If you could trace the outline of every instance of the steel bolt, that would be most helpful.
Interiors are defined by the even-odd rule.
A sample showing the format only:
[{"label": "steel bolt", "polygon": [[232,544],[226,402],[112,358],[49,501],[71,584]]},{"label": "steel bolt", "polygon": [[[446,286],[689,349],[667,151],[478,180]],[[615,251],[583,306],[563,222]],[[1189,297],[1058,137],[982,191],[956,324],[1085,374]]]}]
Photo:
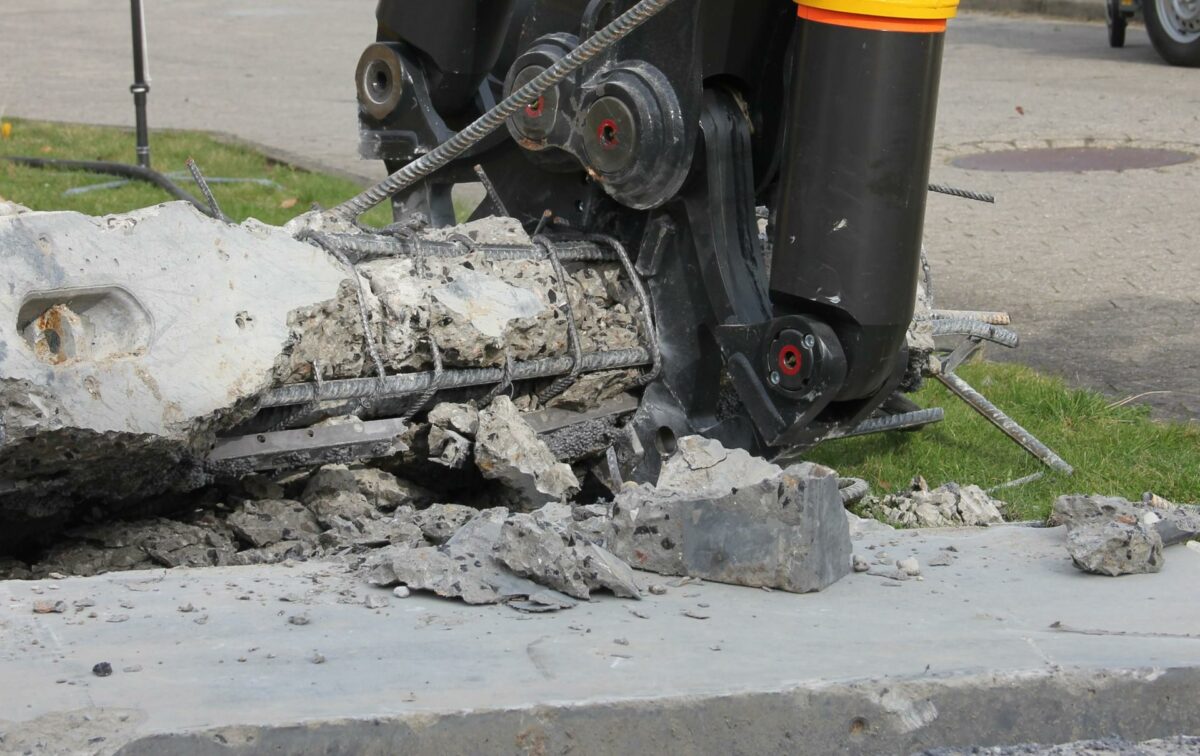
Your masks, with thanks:
[{"label": "steel bolt", "polygon": [[772,371],[769,376],[770,383],[774,385],[779,385],[781,381],[781,374],[777,371]]},{"label": "steel bolt", "polygon": [[803,344],[806,348],[811,349],[815,346],[816,341],[814,336],[812,334],[804,335]]}]

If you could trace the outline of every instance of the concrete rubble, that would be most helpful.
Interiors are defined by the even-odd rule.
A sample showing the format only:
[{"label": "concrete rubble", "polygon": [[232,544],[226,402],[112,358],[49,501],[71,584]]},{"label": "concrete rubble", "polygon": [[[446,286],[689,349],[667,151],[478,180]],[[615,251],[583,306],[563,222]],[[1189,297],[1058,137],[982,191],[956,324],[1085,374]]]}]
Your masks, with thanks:
[{"label": "concrete rubble", "polygon": [[[435,369],[434,343],[444,369],[502,367],[510,361],[571,355],[567,318],[574,319],[584,352],[631,348],[642,344],[640,305],[617,263],[565,263],[562,281],[549,260],[492,260],[473,248],[475,244],[529,244],[528,237],[512,219],[489,219],[427,235],[463,240],[461,256],[388,257],[363,261],[352,271],[324,250],[256,221],[231,226],[206,217],[187,203],[170,203],[122,215],[91,217],[69,212],[30,212],[6,202],[0,215],[0,248],[4,248],[6,286],[0,299],[0,375],[0,550],[77,520],[87,507],[119,509],[155,496],[195,491],[214,481],[204,460],[220,436],[247,436],[274,427],[283,411],[258,415],[258,399],[271,389],[290,384],[377,376],[376,362],[364,333],[360,297],[378,356],[388,374]],[[530,440],[512,419],[516,412],[538,408],[531,393],[489,414],[479,457],[517,492],[511,503],[526,510],[564,499],[578,486],[571,473],[538,453],[518,459],[526,446],[515,447],[495,431],[509,427],[523,445]],[[456,471],[470,468],[477,418],[437,417],[428,428],[428,458]],[[625,390],[637,379],[637,370],[582,376],[579,384],[548,402],[549,406],[579,409]],[[324,402],[304,408],[313,423],[366,420],[373,403]],[[407,493],[381,490],[366,496],[404,499]]]},{"label": "concrete rubble", "polygon": [[851,572],[851,544],[848,523],[840,497],[836,472],[809,462],[783,469],[738,450],[725,450],[718,442],[700,437],[680,438],[678,453],[665,463],[658,486],[629,485],[617,495],[613,504],[613,523],[609,545],[615,554],[637,568],[669,575],[683,575],[748,586],[776,588],[799,593],[821,590]]},{"label": "concrete rubble", "polygon": [[1073,562],[1082,571],[1110,576],[1159,572],[1164,564],[1164,547],[1189,541],[1200,535],[1200,507],[1174,504],[1148,493],[1140,503],[1117,497],[1070,495],[1061,496],[1055,502],[1048,524],[1065,526],[1067,534],[1066,548]]},{"label": "concrete rubble", "polygon": [[917,476],[913,481],[909,491],[864,499],[861,509],[864,513],[899,527],[907,528],[981,526],[1004,523],[1002,511],[1006,504],[990,496],[977,486],[949,483],[931,490],[923,477]]},{"label": "concrete rubble", "polygon": [[486,479],[501,481],[513,494],[518,505],[527,509],[536,508],[547,503],[564,501],[579,490],[580,485],[570,466],[559,461],[537,434],[522,418],[510,399],[501,395],[486,409],[479,413],[477,436],[475,442],[475,463]]}]

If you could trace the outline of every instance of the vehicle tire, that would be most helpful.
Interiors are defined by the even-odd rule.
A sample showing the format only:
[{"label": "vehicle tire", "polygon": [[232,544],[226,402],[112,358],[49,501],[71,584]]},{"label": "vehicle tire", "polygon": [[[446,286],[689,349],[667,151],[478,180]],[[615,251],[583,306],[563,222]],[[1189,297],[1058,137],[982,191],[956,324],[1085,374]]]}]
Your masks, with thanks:
[{"label": "vehicle tire", "polygon": [[[1120,0],[1106,0],[1106,19],[1110,48],[1124,48],[1126,33],[1127,21],[1120,8]],[[1154,0],[1147,0],[1153,3]]]},{"label": "vehicle tire", "polygon": [[1200,67],[1200,0],[1144,0],[1145,25],[1152,44],[1163,59],[1172,65],[1192,67]]}]

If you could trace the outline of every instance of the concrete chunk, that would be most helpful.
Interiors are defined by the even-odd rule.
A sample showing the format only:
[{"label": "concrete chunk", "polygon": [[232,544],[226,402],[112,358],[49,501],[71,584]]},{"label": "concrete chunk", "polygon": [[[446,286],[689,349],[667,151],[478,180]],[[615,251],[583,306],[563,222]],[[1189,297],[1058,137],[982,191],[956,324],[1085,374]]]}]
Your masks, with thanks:
[{"label": "concrete chunk", "polygon": [[1155,528],[1140,521],[1104,520],[1094,519],[1070,528],[1067,534],[1067,549],[1075,565],[1083,571],[1110,576],[1131,574],[1154,573],[1161,570],[1163,563],[1163,542]]},{"label": "concrete chunk", "polygon": [[[496,548],[496,557],[518,575],[531,579],[579,599],[589,600],[591,591],[604,588],[621,597],[640,598],[640,593],[632,570],[605,549],[575,537],[570,531],[573,520],[570,506],[551,504],[543,510],[530,514],[514,514],[504,521]],[[565,513],[550,511],[544,510],[559,506]]]},{"label": "concrete chunk", "polygon": [[629,486],[615,498],[610,546],[614,554],[635,567],[669,575],[686,575],[722,582],[800,592],[821,590],[847,574],[852,567],[849,528],[833,470],[805,463],[785,470],[720,449],[714,441],[681,439],[679,452],[664,468],[669,487],[665,490],[647,485]]},{"label": "concrete chunk", "polygon": [[299,502],[286,500],[267,500],[246,503],[239,511],[232,513],[226,521],[239,538],[255,547],[263,547],[286,541],[315,541],[322,529],[315,516]]},{"label": "concrete chunk", "polygon": [[241,420],[254,406],[247,401],[272,386],[272,368],[291,337],[287,316],[296,308],[333,297],[346,274],[320,250],[291,238],[284,231],[251,221],[235,227],[205,217],[188,203],[170,203],[117,216],[91,217],[69,212],[29,213],[0,217],[0,247],[4,252],[4,287],[0,287],[0,477],[0,514],[19,523],[22,510],[50,517],[70,508],[71,498],[126,499],[198,486],[198,463],[217,431]]},{"label": "concrete chunk", "polygon": [[569,466],[558,461],[547,446],[521,417],[519,412],[508,397],[500,396],[487,408],[480,412],[475,452],[476,465],[485,478],[499,480],[508,487],[517,506],[527,509],[534,509],[548,503],[564,501],[579,490],[579,482]]},{"label": "concrete chunk", "polygon": [[1064,495],[1056,499],[1048,525],[1066,525],[1068,530],[1090,523],[1116,520],[1130,523],[1137,522],[1154,528],[1158,533],[1165,547],[1185,542],[1200,535],[1200,509],[1193,506],[1178,505],[1150,495],[1142,502],[1131,502],[1123,498],[1094,495]]}]

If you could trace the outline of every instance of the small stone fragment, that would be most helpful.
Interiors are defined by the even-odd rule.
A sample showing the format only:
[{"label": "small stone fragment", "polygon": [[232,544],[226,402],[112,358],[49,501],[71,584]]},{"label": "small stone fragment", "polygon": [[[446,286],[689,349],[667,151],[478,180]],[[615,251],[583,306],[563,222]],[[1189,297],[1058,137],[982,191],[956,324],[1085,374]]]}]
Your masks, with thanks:
[{"label": "small stone fragment", "polygon": [[111,663],[107,662],[101,662],[94,665],[92,669],[93,674],[98,677],[107,677],[113,675],[113,669]]},{"label": "small stone fragment", "polygon": [[313,664],[318,665],[326,663],[326,657],[318,652],[314,652],[309,660]]},{"label": "small stone fragment", "polygon": [[915,557],[908,557],[897,561],[896,565],[899,570],[912,577],[918,576],[921,572],[919,562]]},{"label": "small stone fragment", "polygon": [[385,608],[389,602],[385,597],[377,595],[368,595],[364,602],[365,607],[371,610]]},{"label": "small stone fragment", "polygon": [[954,556],[951,553],[943,551],[931,558],[929,562],[929,566],[934,567],[948,566],[952,564],[954,560]]},{"label": "small stone fragment", "polygon": [[857,573],[867,572],[870,568],[870,563],[863,557],[857,554],[853,556],[853,571]]},{"label": "small stone fragment", "polygon": [[65,602],[60,600],[58,601],[40,600],[33,603],[32,613],[39,614],[62,613],[66,611],[67,606]]},{"label": "small stone fragment", "polygon": [[393,589],[393,595],[398,598],[404,599],[410,597],[411,593],[410,589],[406,586],[398,586]]},{"label": "small stone fragment", "polygon": [[297,626],[304,626],[310,624],[310,619],[307,615],[301,614],[299,615],[292,615],[288,617],[288,623]]},{"label": "small stone fragment", "polygon": [[665,595],[668,591],[667,587],[662,584],[652,584],[649,588],[649,592],[654,595],[660,596]]}]

